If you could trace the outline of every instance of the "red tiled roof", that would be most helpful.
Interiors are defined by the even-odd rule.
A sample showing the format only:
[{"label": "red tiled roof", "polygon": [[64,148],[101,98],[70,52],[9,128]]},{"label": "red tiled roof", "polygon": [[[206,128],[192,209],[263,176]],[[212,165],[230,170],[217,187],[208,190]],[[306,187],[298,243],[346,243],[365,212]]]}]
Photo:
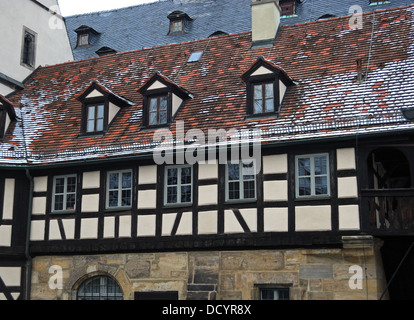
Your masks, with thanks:
[{"label": "red tiled roof", "polygon": [[[402,107],[414,106],[414,69],[414,6],[363,14],[363,29],[349,29],[349,17],[335,18],[297,25],[281,27],[273,47],[251,48],[251,32],[222,36],[184,43],[162,46],[40,68],[25,82],[25,89],[9,98],[15,106],[22,106],[16,110],[23,121],[16,122],[0,147],[0,151],[12,147],[16,152],[25,139],[28,151],[33,155],[65,149],[72,158],[75,150],[97,149],[122,143],[131,153],[150,149],[154,131],[149,129],[143,130],[142,108],[144,99],[138,90],[158,71],[170,81],[194,95],[178,111],[170,128],[175,129],[175,121],[184,121],[186,130],[200,129],[207,133],[208,129],[246,129],[261,128],[265,141],[285,141],[351,134],[387,130],[414,129],[414,125],[404,119],[400,111]],[[241,77],[261,55],[276,68],[284,71],[296,83],[288,89],[278,117],[246,118],[246,86]],[[77,98],[93,81],[97,81],[107,90],[135,104],[122,109],[103,137],[80,137],[81,115],[81,103]],[[368,71],[366,82],[357,82],[356,59],[362,59],[362,71]],[[203,50],[204,54],[199,62],[187,63],[190,53]],[[117,148],[96,152],[96,156],[115,154]]]}]

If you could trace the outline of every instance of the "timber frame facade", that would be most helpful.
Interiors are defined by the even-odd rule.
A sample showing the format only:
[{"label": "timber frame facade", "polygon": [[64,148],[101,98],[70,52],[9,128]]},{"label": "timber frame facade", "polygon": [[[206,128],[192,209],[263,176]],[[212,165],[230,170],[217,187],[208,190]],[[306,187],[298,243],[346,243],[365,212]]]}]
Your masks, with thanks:
[{"label": "timber frame facade", "polygon": [[[414,79],[411,75],[414,64],[413,5],[364,14],[366,34],[348,28],[349,17],[333,18],[306,24],[282,27],[271,45],[252,47],[252,33],[248,32],[140,50],[40,68],[25,81],[25,89],[0,100],[14,107],[15,116],[8,124],[0,149],[0,299],[29,299],[237,299],[287,298],[296,300],[412,298],[410,267],[414,262],[410,255],[394,283],[387,283],[412,242],[414,231],[413,207],[414,183],[413,123],[401,110],[411,107]],[[153,153],[161,147],[175,159],[184,159],[183,152],[206,146],[200,139],[200,132],[206,134],[210,129],[225,130],[225,139],[213,143],[216,162],[203,161],[157,164]],[[234,135],[240,144],[260,144],[260,157],[246,162],[219,161],[223,145],[229,161],[233,154],[229,142]],[[169,144],[168,140],[182,122],[193,134]],[[349,285],[354,267],[365,272],[361,287]],[[368,75],[362,83],[359,79],[355,56],[361,56]],[[162,119],[167,113],[166,122],[153,127],[147,125],[152,116]],[[84,134],[89,121],[97,128],[104,122],[104,129]],[[204,52],[199,61],[187,62],[191,52]],[[57,269],[60,278],[53,278],[63,286],[54,287],[50,281]],[[313,47],[303,56],[300,50],[311,43]],[[336,40],[342,43],[330,53]],[[156,134],[160,128],[166,130],[161,137]],[[404,80],[404,86],[395,80],[396,76]],[[244,129],[254,134],[242,135]]]}]

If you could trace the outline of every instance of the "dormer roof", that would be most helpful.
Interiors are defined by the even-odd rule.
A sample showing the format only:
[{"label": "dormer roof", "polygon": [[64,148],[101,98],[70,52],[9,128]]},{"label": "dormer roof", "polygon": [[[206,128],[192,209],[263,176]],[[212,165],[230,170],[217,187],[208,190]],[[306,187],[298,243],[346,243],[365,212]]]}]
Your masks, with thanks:
[{"label": "dormer roof", "polygon": [[118,106],[121,107],[130,105],[134,105],[134,103],[126,99],[115,93],[111,90],[101,84],[97,81],[92,81],[82,92],[82,93],[77,96],[77,100],[82,101],[86,99],[88,99],[92,92],[96,91],[101,94],[100,96],[108,99],[113,102]]},{"label": "dormer roof", "polygon": [[0,93],[0,106],[2,106],[6,111],[12,121],[16,120],[16,114],[14,108],[13,103],[11,102],[6,98],[2,95]]}]

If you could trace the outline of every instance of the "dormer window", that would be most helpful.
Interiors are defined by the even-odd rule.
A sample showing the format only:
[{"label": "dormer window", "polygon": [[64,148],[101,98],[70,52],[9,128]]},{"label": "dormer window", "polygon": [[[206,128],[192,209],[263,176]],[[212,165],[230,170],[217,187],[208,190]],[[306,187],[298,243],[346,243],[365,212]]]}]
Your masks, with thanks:
[{"label": "dormer window", "polygon": [[121,108],[132,104],[131,102],[117,95],[108,89],[96,82],[93,82],[81,95],[78,99],[82,102],[83,107],[82,109],[81,134],[86,135],[104,134],[108,130],[110,125],[114,120]]},{"label": "dormer window", "polygon": [[295,15],[295,0],[280,0],[279,5],[281,9],[281,16],[284,17],[289,17]]},{"label": "dormer window", "polygon": [[157,71],[154,76],[149,79],[139,90],[143,97],[143,124],[147,127],[167,126],[172,120],[183,103],[192,96],[184,89],[176,85]]},{"label": "dormer window", "polygon": [[261,57],[259,57],[255,63],[241,76],[246,83],[247,99],[247,114],[253,116],[271,114],[278,114],[288,86],[294,82],[287,76],[283,70]]},{"label": "dormer window", "polygon": [[87,121],[86,132],[88,133],[101,132],[104,130],[105,114],[105,104],[103,103],[98,103],[100,104],[96,104],[86,105],[87,111]]},{"label": "dormer window", "polygon": [[10,101],[1,95],[0,96],[0,139],[1,141],[4,137],[11,122],[16,120],[16,116],[14,110],[14,108]]},{"label": "dormer window", "polygon": [[255,114],[267,113],[275,111],[275,95],[274,82],[270,82],[266,83],[253,84],[254,98],[253,96],[254,101],[253,112]]},{"label": "dormer window", "polygon": [[151,126],[167,124],[168,116],[168,95],[166,94],[162,94],[164,95],[149,97],[149,125]]},{"label": "dormer window", "polygon": [[186,29],[193,20],[186,13],[179,11],[174,11],[168,15],[168,19],[170,20],[170,27],[169,34],[176,34],[185,33]]},{"label": "dormer window", "polygon": [[77,47],[88,47],[91,43],[91,39],[93,35],[97,35],[101,34],[89,26],[83,25],[82,26],[76,29],[75,31],[77,34]]}]

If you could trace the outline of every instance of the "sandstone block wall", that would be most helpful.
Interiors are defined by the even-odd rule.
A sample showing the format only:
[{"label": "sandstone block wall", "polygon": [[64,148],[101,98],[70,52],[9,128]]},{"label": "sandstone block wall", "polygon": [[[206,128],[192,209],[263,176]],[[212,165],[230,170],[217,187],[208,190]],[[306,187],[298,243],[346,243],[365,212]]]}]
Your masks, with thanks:
[{"label": "sandstone block wall", "polygon": [[[34,258],[33,265],[31,298],[35,300],[76,299],[76,290],[84,280],[97,275],[108,275],[116,279],[124,294],[124,299],[134,299],[134,292],[161,291],[178,291],[179,299],[216,300],[247,300],[259,298],[259,288],[269,286],[290,288],[290,298],[296,300],[311,300],[378,299],[385,285],[378,245],[371,241],[369,246],[352,243],[344,244],[344,248],[264,250],[144,253],[85,256],[51,256]],[[348,282],[354,274],[350,272],[350,266],[361,266],[363,271],[362,288],[352,289]],[[51,289],[49,283],[52,276],[57,275],[49,273],[51,266],[60,266],[62,271],[62,289]]]}]

